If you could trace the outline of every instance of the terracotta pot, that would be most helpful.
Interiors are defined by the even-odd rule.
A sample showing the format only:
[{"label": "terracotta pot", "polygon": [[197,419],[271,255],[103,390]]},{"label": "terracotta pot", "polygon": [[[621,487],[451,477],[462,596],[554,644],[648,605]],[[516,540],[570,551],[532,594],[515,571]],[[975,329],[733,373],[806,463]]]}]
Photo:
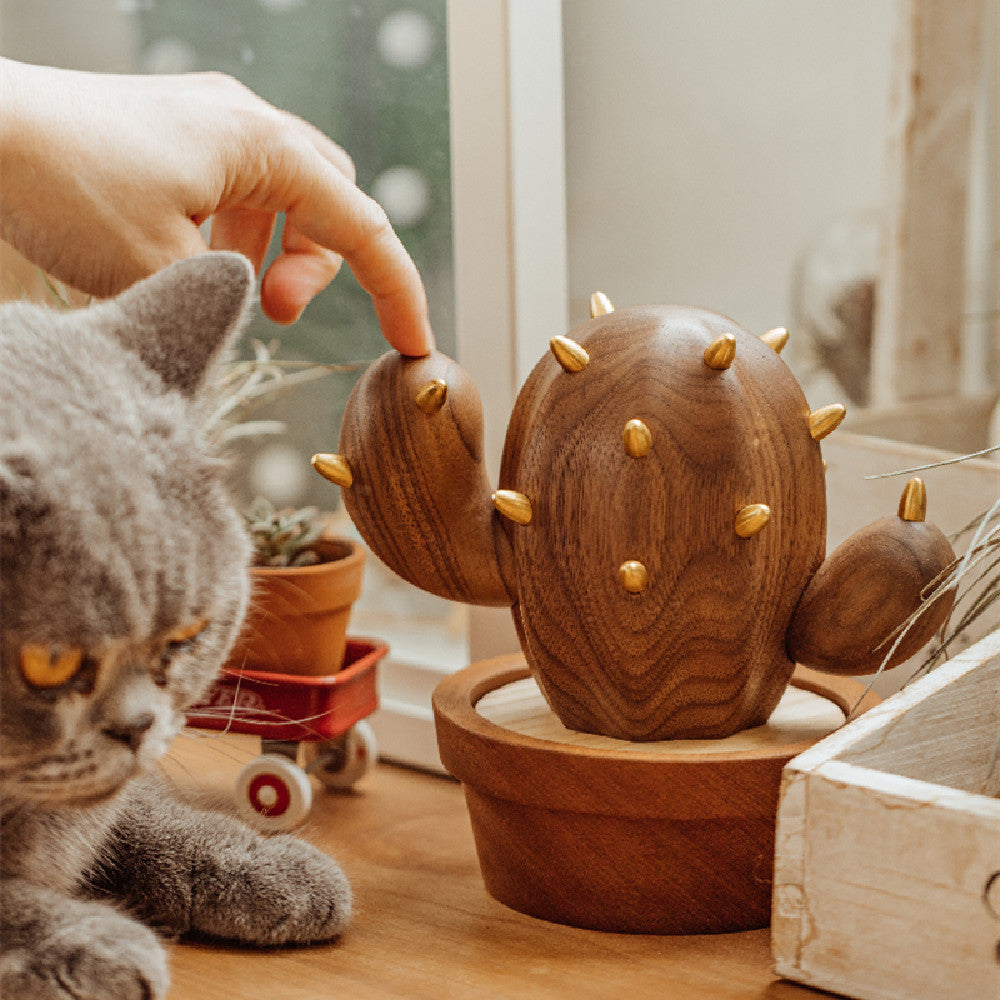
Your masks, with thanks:
[{"label": "terracotta pot", "polygon": [[[777,805],[783,765],[841,722],[865,689],[859,682],[797,669],[791,684],[797,690],[767,725],[725,739],[639,744],[571,732],[560,725],[537,691],[520,696],[517,684],[532,685],[523,657],[515,655],[477,663],[439,683],[433,703],[442,763],[463,784],[485,886],[494,898],[520,912],[563,924],[607,931],[662,934],[717,933],[759,928],[769,924]],[[870,695],[863,708],[879,700]]]},{"label": "terracotta pot", "polygon": [[252,585],[250,607],[242,632],[226,664],[227,668],[305,675],[335,674],[343,666],[348,622],[352,605],[360,595],[363,573],[364,551],[360,544],[348,539],[327,537],[314,546],[325,561],[315,565],[300,567],[255,567],[251,569]]}]

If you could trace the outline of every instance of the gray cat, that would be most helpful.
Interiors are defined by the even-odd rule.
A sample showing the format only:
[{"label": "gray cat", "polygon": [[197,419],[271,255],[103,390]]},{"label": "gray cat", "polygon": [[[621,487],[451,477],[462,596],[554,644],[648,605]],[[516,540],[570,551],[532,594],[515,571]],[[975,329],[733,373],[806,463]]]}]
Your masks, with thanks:
[{"label": "gray cat", "polygon": [[261,945],[327,940],[339,934],[350,915],[350,888],[335,861],[289,836],[263,839],[233,818],[184,802],[150,770],[183,724],[185,707],[203,695],[237,634],[247,602],[248,542],[219,480],[220,462],[207,451],[198,428],[205,383],[242,324],[254,280],[248,261],[235,254],[209,254],[173,265],[110,302],[63,312],[20,303],[0,308],[0,644],[3,650],[0,701],[0,852],[2,859],[0,992],[10,1000],[161,997],[168,983],[165,955],[154,930],[170,935],[190,932]]}]

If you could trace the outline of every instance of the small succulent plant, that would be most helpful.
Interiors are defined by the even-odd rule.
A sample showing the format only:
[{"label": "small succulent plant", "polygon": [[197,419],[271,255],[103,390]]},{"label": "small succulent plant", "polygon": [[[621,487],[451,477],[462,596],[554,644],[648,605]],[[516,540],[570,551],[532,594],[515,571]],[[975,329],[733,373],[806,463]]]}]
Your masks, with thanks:
[{"label": "small succulent plant", "polygon": [[253,565],[259,567],[288,567],[314,565],[322,560],[313,547],[315,542],[320,538],[324,527],[316,507],[276,509],[271,502],[263,498],[257,498],[244,516],[253,546]]}]

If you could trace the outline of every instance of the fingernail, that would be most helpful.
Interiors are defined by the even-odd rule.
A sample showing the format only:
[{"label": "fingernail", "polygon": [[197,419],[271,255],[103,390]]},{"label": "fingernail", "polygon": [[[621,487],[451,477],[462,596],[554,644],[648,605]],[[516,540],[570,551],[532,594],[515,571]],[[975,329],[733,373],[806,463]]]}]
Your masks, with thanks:
[{"label": "fingernail", "polygon": [[406,350],[397,346],[397,350],[406,357],[418,358],[427,356],[435,350],[435,338],[428,319],[425,317],[419,321],[419,325],[412,328],[412,333],[408,336],[395,338],[395,344],[404,343]]},{"label": "fingernail", "polygon": [[424,326],[424,335],[427,351],[429,353],[434,350],[436,345],[433,331],[428,321],[425,321]]}]

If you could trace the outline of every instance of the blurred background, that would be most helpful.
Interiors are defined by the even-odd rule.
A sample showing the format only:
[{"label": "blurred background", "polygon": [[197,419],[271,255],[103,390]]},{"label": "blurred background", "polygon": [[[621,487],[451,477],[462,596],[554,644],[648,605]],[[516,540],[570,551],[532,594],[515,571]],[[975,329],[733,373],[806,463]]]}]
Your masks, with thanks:
[{"label": "blurred background", "polygon": [[[794,333],[786,355],[814,407],[836,400],[850,404],[852,428],[970,451],[988,443],[988,413],[997,388],[997,120],[998,6],[989,0],[941,4],[941,60],[959,63],[967,81],[947,127],[969,133],[952,153],[965,199],[947,260],[933,270],[959,269],[961,286],[952,346],[955,372],[935,374],[932,351],[919,396],[950,398],[954,420],[894,421],[885,414],[907,396],[892,385],[896,361],[874,342],[887,223],[900,183],[890,135],[905,96],[895,92],[908,45],[927,41],[902,38],[913,0],[669,0],[508,1],[525,21],[556,8],[563,34],[544,51],[517,51],[501,31],[490,41],[511,60],[546,60],[562,68],[562,87],[534,95],[539,116],[556,107],[564,124],[565,308],[572,324],[585,319],[590,292],[600,287],[618,304],[667,301],[708,305],[758,333],[783,324]],[[447,0],[0,0],[0,52],[13,58],[80,69],[164,73],[211,69],[233,74],[268,100],[313,122],[351,152],[361,187],[382,202],[425,279],[439,347],[456,354]],[[335,504],[337,499],[301,459],[332,446],[356,369],[295,391],[257,415],[286,421],[286,435],[242,447],[235,486],[242,499],[263,492],[278,504]],[[346,270],[291,329],[278,328],[258,315],[246,340],[279,341],[278,357],[362,366],[384,350],[370,303]],[[486,137],[484,155],[513,156],[501,134]],[[5,255],[0,288],[12,294],[10,257]]]},{"label": "blurred background", "polygon": [[[89,70],[168,73],[213,69],[230,73],[270,101],[315,123],[354,157],[360,186],[381,202],[425,279],[438,346],[470,367],[487,404],[487,454],[496,453],[517,384],[564,326],[561,319],[534,324],[520,292],[532,275],[556,274],[539,293],[549,313],[574,325],[587,318],[590,292],[601,288],[616,305],[677,301],[716,309],[755,333],[786,325],[793,334],[785,354],[814,409],[832,401],[848,403],[847,429],[968,453],[988,445],[998,386],[998,67],[1000,4],[988,0],[555,0],[0,0],[0,54],[26,61]],[[385,350],[368,298],[345,270],[292,328],[277,328],[258,314],[246,340],[279,341],[278,357],[355,366],[296,390],[253,416],[284,421],[284,435],[241,442],[233,485],[243,501],[263,493],[277,504],[338,506],[340,493],[308,470],[311,452],[335,450],[341,410],[361,367]],[[371,559],[355,628],[389,638],[399,659],[451,670],[469,661],[469,612],[408,588]],[[516,278],[481,308],[457,276],[485,284],[510,271]],[[33,282],[6,251],[0,260],[0,289],[8,296]],[[909,119],[922,129],[913,147]],[[354,530],[341,514],[337,530]]]},{"label": "blurred background", "polygon": [[[756,332],[786,325],[792,335],[785,355],[814,407],[840,401],[848,405],[848,429],[966,451],[985,447],[998,381],[998,83],[1000,6],[993,0],[924,3],[907,0],[743,0],[669,0],[573,0],[562,7],[564,29],[568,280],[572,317],[583,318],[591,289],[604,288],[615,302],[679,301],[708,305]],[[952,316],[915,315],[896,302],[910,292],[875,288],[891,244],[921,239],[918,261],[900,260]],[[923,332],[912,329],[925,321],[949,347],[921,357]],[[900,412],[903,402],[921,400],[929,418]],[[907,115],[921,134],[905,133]],[[880,343],[873,343],[874,326],[882,326]]]},{"label": "blurred background", "polygon": [[[444,0],[21,0],[0,2],[0,54],[23,61],[83,70],[123,73],[174,73],[214,70],[231,74],[270,102],[307,119],[344,147],[355,161],[358,185],[382,204],[424,279],[438,347],[455,355],[447,49]],[[253,341],[264,342],[276,359],[342,365],[349,368],[271,395],[240,413],[246,420],[281,423],[281,433],[235,438],[227,445],[234,494],[245,509],[260,495],[279,506],[314,506],[333,513],[334,532],[358,537],[340,506],[340,491],[312,472],[308,458],[315,452],[336,451],[341,416],[349,393],[366,364],[386,351],[369,298],[345,266],[331,287],[317,297],[291,328],[271,323],[257,307],[242,344],[241,359],[253,357]],[[467,611],[409,586],[369,556],[363,597],[354,610],[353,631],[391,639],[398,654],[419,660],[442,656],[456,667],[467,654]],[[0,288],[7,297],[30,287],[45,295],[34,273],[8,249],[0,258]],[[278,223],[268,260],[280,249],[281,227]]]},{"label": "blurred background", "polygon": [[[307,119],[347,149],[356,164],[358,185],[382,203],[426,282],[436,336],[441,349],[454,354],[449,128],[444,0],[366,0],[362,2],[315,0],[5,0],[0,5],[0,53],[24,61],[77,69],[130,73],[177,73],[215,69],[233,75],[270,102]],[[243,501],[264,493],[277,504],[331,506],[339,494],[310,470],[307,459],[313,452],[335,450],[342,406],[362,366],[385,351],[369,299],[345,266],[335,283],[316,299],[297,323],[287,328],[269,322],[258,309],[245,339],[248,357],[252,340],[278,341],[277,358],[359,366],[354,373],[332,375],[288,393],[252,414],[285,422],[285,434],[241,444],[236,463],[235,488]],[[272,257],[280,247],[281,225],[272,239]]]}]

